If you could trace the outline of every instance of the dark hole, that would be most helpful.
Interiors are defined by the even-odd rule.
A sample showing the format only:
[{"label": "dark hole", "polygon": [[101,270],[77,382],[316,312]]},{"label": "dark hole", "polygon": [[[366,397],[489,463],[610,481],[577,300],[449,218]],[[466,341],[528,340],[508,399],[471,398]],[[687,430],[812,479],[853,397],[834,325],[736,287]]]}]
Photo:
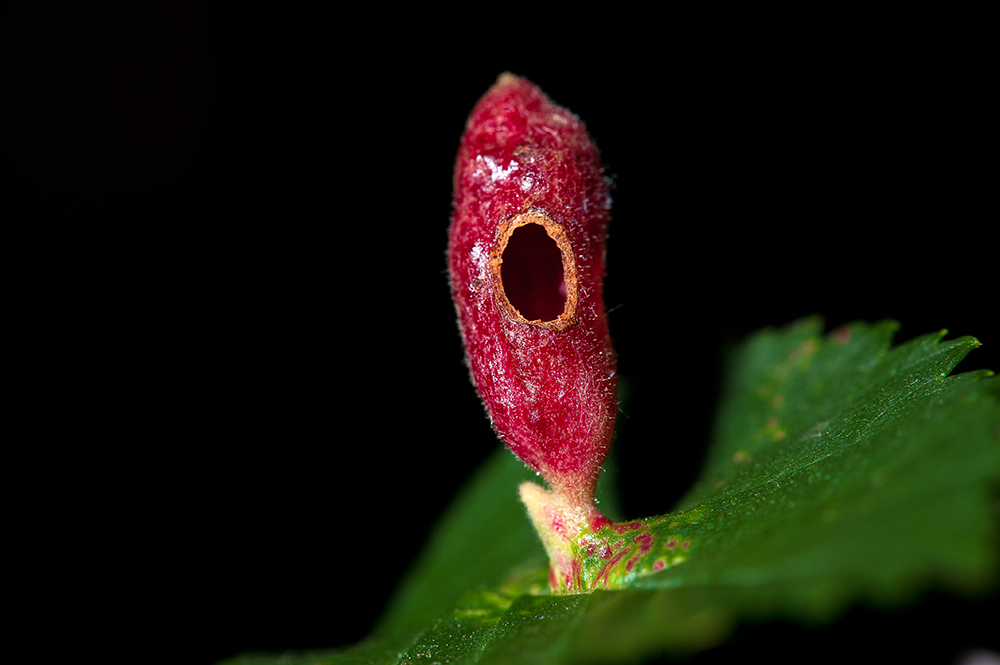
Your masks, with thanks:
[{"label": "dark hole", "polygon": [[525,319],[549,321],[556,319],[564,310],[566,298],[561,252],[554,240],[547,235],[544,227],[538,224],[530,223],[516,229],[511,236],[504,251],[501,275],[505,293],[510,303]]}]

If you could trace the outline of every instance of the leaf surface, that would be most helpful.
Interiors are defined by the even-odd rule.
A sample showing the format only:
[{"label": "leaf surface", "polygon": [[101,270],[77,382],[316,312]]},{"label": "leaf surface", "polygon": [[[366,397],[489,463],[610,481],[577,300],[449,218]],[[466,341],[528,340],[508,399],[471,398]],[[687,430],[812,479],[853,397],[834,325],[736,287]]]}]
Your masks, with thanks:
[{"label": "leaf surface", "polygon": [[861,600],[883,605],[904,602],[931,585],[968,593],[991,584],[998,564],[994,495],[1000,478],[1000,389],[988,370],[948,376],[955,365],[979,344],[971,336],[943,342],[944,330],[889,349],[895,323],[855,324],[823,336],[819,319],[807,319],[785,329],[761,331],[732,353],[709,456],[700,479],[673,513],[641,521],[667,562],[655,573],[622,577],[624,587],[578,595],[547,594],[545,556],[515,495],[518,483],[532,475],[503,450],[484,467],[442,521],[427,550],[370,640],[347,651],[302,663],[505,663],[596,663],[626,662],[656,653],[696,651],[720,642],[739,618],[781,616],[816,622],[830,619],[849,603]]}]

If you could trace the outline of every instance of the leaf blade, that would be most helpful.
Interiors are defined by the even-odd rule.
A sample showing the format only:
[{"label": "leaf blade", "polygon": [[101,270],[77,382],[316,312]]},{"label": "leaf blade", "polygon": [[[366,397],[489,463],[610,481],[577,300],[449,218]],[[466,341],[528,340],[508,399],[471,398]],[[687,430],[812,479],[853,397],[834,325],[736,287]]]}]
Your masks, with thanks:
[{"label": "leaf blade", "polygon": [[[1000,382],[985,370],[949,377],[952,368],[979,344],[973,337],[942,342],[944,330],[889,348],[895,323],[855,324],[820,339],[821,324],[815,318],[782,330],[761,332],[734,353],[730,389],[721,408],[715,439],[703,476],[674,513],[643,521],[643,527],[661,545],[682,532],[691,544],[675,564],[651,575],[628,577],[628,587],[576,596],[539,595],[538,575],[545,563],[533,533],[514,528],[514,520],[528,526],[513,490],[526,474],[505,452],[479,477],[455,509],[465,517],[444,520],[440,535],[449,545],[431,548],[404,597],[402,616],[389,613],[373,641],[330,662],[508,662],[515,653],[522,662],[554,663],[621,662],[663,652],[686,653],[717,644],[740,618],[785,617],[814,622],[827,621],[855,601],[896,606],[931,586],[964,593],[980,591],[995,582],[998,558],[994,493],[1000,482]],[[460,574],[475,590],[463,596],[443,573],[483,536],[468,525],[486,515],[510,522],[515,545],[503,555]],[[523,563],[524,578],[510,576]],[[433,602],[413,601],[428,592]]]}]

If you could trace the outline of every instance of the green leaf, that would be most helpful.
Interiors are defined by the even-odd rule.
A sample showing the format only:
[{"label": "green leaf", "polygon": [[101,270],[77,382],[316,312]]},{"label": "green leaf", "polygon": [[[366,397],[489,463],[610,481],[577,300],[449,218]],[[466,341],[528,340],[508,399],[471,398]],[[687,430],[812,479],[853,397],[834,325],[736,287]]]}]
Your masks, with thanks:
[{"label": "green leaf", "polygon": [[[736,350],[730,360],[711,451],[700,479],[672,514],[643,520],[619,539],[625,548],[639,531],[649,534],[655,546],[642,563],[626,570],[626,556],[608,578],[622,587],[580,595],[548,595],[544,554],[517,499],[517,483],[531,475],[503,450],[474,479],[442,521],[429,546],[371,638],[356,648],[318,660],[289,660],[294,663],[513,662],[526,663],[625,662],[656,653],[696,651],[720,642],[741,617],[789,617],[812,622],[828,620],[852,601],[899,604],[931,585],[968,593],[992,584],[998,561],[994,494],[1000,475],[1000,384],[985,370],[948,377],[950,370],[979,343],[970,336],[942,343],[944,332],[923,336],[889,350],[895,323],[855,324],[821,337],[821,321],[811,318],[782,330],[763,330]],[[591,565],[608,565],[595,553]]]}]

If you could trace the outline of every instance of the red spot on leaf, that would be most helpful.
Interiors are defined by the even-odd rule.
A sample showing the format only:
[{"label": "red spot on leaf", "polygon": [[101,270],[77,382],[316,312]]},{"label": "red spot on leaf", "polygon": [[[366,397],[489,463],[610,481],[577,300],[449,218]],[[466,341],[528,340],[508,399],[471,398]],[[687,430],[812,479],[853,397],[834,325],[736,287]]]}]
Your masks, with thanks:
[{"label": "red spot on leaf", "polygon": [[615,532],[619,534],[623,534],[629,531],[633,531],[637,530],[643,526],[641,521],[634,522],[621,524],[612,524],[611,527]]},{"label": "red spot on leaf", "polygon": [[600,583],[607,587],[609,584],[609,578],[610,572],[621,560],[628,550],[621,552],[605,565],[595,580],[595,586]]},{"label": "red spot on leaf", "polygon": [[634,538],[634,542],[638,544],[641,552],[646,552],[650,550],[652,546],[654,540],[652,535],[648,533],[643,533],[638,535]]}]

